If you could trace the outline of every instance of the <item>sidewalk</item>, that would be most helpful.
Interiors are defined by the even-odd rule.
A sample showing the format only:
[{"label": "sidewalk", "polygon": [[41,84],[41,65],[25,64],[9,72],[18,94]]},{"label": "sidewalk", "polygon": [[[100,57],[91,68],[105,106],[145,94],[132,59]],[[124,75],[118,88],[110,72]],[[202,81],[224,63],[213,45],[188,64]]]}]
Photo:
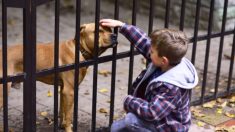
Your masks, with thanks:
[{"label": "sidewalk", "polygon": [[194,123],[193,123],[190,128],[189,132],[215,132],[215,127],[210,125],[207,125],[205,129],[205,127],[200,127]]},{"label": "sidewalk", "polygon": [[[53,117],[53,97],[54,95],[52,86],[37,82],[37,131],[42,132],[48,132],[53,130],[53,125],[50,121]],[[93,78],[93,70],[90,66],[89,71],[81,85],[79,87],[79,110],[78,121],[79,123],[78,127],[81,132],[89,131],[91,123],[92,99],[92,85],[91,81]],[[97,92],[97,120],[96,118],[97,128],[105,126],[108,126],[110,99],[110,94],[111,78],[110,73],[106,76],[99,74],[98,77],[98,91],[102,89],[107,89],[107,92]],[[129,58],[117,60],[116,78],[115,101],[114,118],[120,118],[123,116],[122,99],[126,96],[127,92],[129,67]],[[15,132],[21,132],[23,125],[23,87],[19,89],[11,89],[9,95],[9,127]],[[43,42],[54,41],[54,17],[53,10],[42,6],[37,8],[37,42]],[[9,45],[16,43],[22,43],[23,36],[22,33],[22,10],[16,9],[8,9],[8,25],[9,23],[8,32],[8,41]],[[60,41],[61,41],[73,38],[75,33],[75,13],[62,13],[60,19]],[[205,47],[204,42],[200,42],[197,48],[196,65],[199,70],[203,69]],[[206,125],[206,127],[200,127],[196,124],[198,120],[193,120],[193,123],[190,129],[190,132],[211,132],[215,131],[215,127],[212,125]],[[142,62],[142,56],[135,56],[133,77],[134,79],[145,66]],[[148,16],[144,15],[138,14],[137,21],[137,25],[145,31],[147,32],[148,24]],[[119,39],[118,52],[129,51],[130,48],[129,43],[122,35],[119,35]],[[124,9],[120,9],[121,20],[128,22],[131,22],[131,12]],[[82,23],[94,22],[94,14],[84,13],[83,11],[82,18]],[[229,36],[225,38],[224,52],[228,53],[231,49],[230,45],[232,36]],[[99,70],[105,70],[110,72],[112,64],[111,61],[103,64],[99,64]],[[227,76],[227,72],[229,61],[225,59],[222,59],[223,68],[220,73]],[[213,55],[210,60],[209,65],[209,71],[214,71],[217,55]],[[155,24],[153,29],[162,28],[164,24],[162,20],[154,19]],[[219,47],[216,42],[219,42],[217,38],[211,41],[215,44],[212,49],[212,54],[217,53]],[[113,18],[112,13],[107,13],[103,10],[101,13],[101,18]],[[186,27],[185,32],[191,37],[193,33],[193,29],[187,29]],[[192,45],[189,45],[189,50],[186,56],[190,58],[191,54]],[[2,111],[0,114],[0,124],[2,125],[3,118]],[[200,95],[200,89],[197,90],[199,94],[193,94],[195,99]],[[104,55],[108,55],[112,54],[112,50],[108,50]],[[50,97],[46,96],[49,90],[53,96]],[[112,6],[107,5],[106,7],[113,11]],[[100,108],[108,111],[106,112],[100,112]],[[206,33],[203,31],[199,31],[199,34]],[[177,28],[177,27],[170,25],[170,28]],[[42,112],[47,113],[46,115],[42,116]]]}]

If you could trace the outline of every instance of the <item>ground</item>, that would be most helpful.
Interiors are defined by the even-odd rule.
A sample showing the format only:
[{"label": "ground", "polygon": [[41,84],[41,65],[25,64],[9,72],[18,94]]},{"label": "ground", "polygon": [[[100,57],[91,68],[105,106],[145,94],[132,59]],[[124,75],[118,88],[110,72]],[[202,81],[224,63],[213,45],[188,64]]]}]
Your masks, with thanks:
[{"label": "ground", "polygon": [[[39,82],[37,82],[37,131],[53,131],[53,123],[52,125],[49,120],[53,118],[53,87]],[[88,73],[79,88],[79,114],[78,118],[80,131],[89,131],[91,122],[92,100],[92,85],[91,81],[93,78],[93,69],[91,65]],[[97,127],[104,127],[108,126],[110,98],[111,75],[104,76],[103,74],[99,74],[98,77],[97,110]],[[114,112],[115,119],[121,118],[124,114],[122,107],[122,99],[127,95],[127,91],[129,67],[129,58],[117,60],[115,105]],[[41,6],[37,8],[37,42],[48,42],[54,40],[54,12],[52,6]],[[11,88],[9,96],[9,127],[15,132],[22,131],[23,121],[23,88],[17,89]],[[8,44],[11,45],[17,43],[22,43],[23,36],[22,31],[22,10],[10,8],[8,11]],[[63,10],[61,11],[60,24],[60,41],[61,41],[73,38],[75,33],[75,14],[73,10]],[[214,88],[214,84],[217,62],[219,42],[219,38],[212,39],[211,44],[207,84],[207,90],[206,94],[209,95],[213,94],[210,90]],[[203,70],[205,54],[205,41],[200,41],[197,46],[197,52],[195,65],[201,78]],[[229,70],[229,66],[230,60],[222,57],[221,79],[219,83],[220,91],[224,91]],[[135,57],[133,78],[135,78],[138,74],[145,67],[142,56],[139,55]],[[113,18],[113,13],[107,11],[113,11],[113,7],[108,3],[103,2],[101,6],[101,18]],[[145,31],[148,32],[148,15],[144,14],[137,14],[137,25]],[[197,123],[198,119],[194,119],[190,131],[195,132],[214,131],[214,127],[212,124],[208,124],[209,127],[198,127]],[[129,42],[121,35],[119,35],[118,53],[129,50],[130,46]],[[83,10],[81,20],[82,23],[94,22],[95,19],[93,11]],[[128,23],[131,23],[131,11],[120,7],[120,19]],[[231,52],[232,35],[230,35],[225,37],[223,54],[230,54]],[[104,72],[111,72],[111,62],[107,62],[99,65],[99,71]],[[200,98],[201,86],[201,79],[199,84],[193,92],[192,100],[197,100]],[[159,19],[154,19],[154,29],[159,28],[163,28],[164,22]],[[193,28],[185,28],[185,31],[189,37],[193,36]],[[190,44],[186,57],[190,59],[192,50],[192,44]],[[108,55],[112,54],[112,50],[108,50],[104,55]],[[206,34],[206,31],[200,30],[199,35]],[[170,25],[170,28],[179,28],[173,25]],[[48,90],[52,95],[52,96],[48,98]],[[234,80],[231,85],[234,87]],[[2,119],[2,112],[1,117]]]}]

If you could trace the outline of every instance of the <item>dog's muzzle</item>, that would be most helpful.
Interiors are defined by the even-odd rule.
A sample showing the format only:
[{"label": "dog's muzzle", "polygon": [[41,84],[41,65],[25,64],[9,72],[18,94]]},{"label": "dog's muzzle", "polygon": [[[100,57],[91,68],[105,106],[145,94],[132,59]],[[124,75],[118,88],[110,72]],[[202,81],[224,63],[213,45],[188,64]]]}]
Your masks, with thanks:
[{"label": "dog's muzzle", "polygon": [[112,48],[116,47],[118,43],[117,39],[117,35],[115,34],[111,34],[110,38],[111,40],[111,45],[107,47],[110,48],[112,47]]}]

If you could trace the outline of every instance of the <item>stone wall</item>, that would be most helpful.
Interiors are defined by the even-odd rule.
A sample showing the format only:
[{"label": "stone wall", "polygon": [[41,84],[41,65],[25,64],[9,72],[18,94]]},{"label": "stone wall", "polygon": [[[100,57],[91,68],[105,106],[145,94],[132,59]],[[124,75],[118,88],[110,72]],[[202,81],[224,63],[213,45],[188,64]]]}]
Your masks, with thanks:
[{"label": "stone wall", "polygon": [[[196,12],[196,6],[197,0],[186,0],[185,19],[185,26],[190,27],[194,27],[195,16]],[[203,29],[207,29],[208,25],[209,12],[210,6],[210,0],[201,0],[200,19],[199,24],[199,28]],[[214,18],[213,23],[214,21],[214,30],[220,30],[222,21],[224,0],[215,0]],[[178,25],[180,20],[181,6],[181,0],[171,0],[170,11],[170,22]],[[235,18],[235,0],[229,0],[227,11],[227,18],[226,29],[232,29],[234,28]],[[165,12],[166,0],[155,0],[154,2],[154,6],[155,10],[154,11],[155,17],[159,18],[164,19],[165,15]],[[137,3],[138,8],[138,12],[143,13],[149,13],[149,1],[151,0],[137,0],[138,4]],[[125,7],[130,8],[132,7],[132,1],[134,0],[122,0],[124,1],[120,1],[120,4]],[[114,0],[105,0],[110,2],[114,2]]]}]

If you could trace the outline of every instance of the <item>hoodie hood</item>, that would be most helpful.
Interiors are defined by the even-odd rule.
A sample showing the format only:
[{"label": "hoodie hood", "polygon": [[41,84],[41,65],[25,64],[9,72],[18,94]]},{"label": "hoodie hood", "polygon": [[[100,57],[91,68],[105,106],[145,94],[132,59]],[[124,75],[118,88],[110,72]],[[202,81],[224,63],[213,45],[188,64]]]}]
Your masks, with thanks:
[{"label": "hoodie hood", "polygon": [[153,82],[165,82],[179,87],[185,89],[191,89],[195,87],[198,83],[198,77],[197,72],[195,68],[191,62],[187,59],[186,58],[182,58],[181,62],[177,65],[172,68],[164,73],[158,77],[152,80],[149,84],[151,84]]}]

